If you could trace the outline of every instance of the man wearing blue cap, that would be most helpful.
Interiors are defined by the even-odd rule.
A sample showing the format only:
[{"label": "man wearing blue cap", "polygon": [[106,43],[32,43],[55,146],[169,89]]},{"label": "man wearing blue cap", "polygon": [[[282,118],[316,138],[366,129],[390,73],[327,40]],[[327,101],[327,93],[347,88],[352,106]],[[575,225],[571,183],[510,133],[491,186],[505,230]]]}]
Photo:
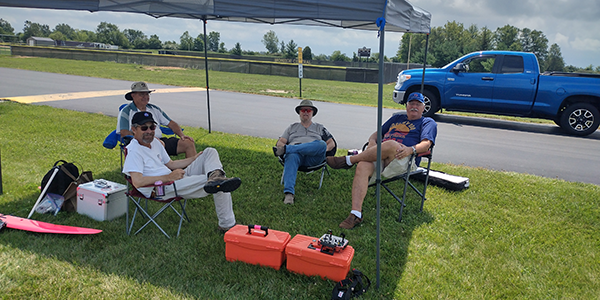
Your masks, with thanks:
[{"label": "man wearing blue cap", "polygon": [[[411,155],[426,152],[434,144],[437,133],[437,123],[431,118],[422,116],[424,109],[424,96],[420,93],[416,92],[410,94],[407,99],[406,114],[395,114],[383,124],[382,129],[381,157],[383,170],[381,174],[385,177],[391,177],[406,172]],[[352,156],[332,157],[328,158],[328,165],[335,169],[349,168],[357,163],[352,189],[352,209],[350,215],[338,227],[351,229],[362,222],[362,204],[366,195],[369,183],[369,178],[374,179],[375,175],[375,164],[377,157],[377,131],[369,137],[367,149],[359,154]],[[419,163],[421,158],[417,158],[415,168]]]}]

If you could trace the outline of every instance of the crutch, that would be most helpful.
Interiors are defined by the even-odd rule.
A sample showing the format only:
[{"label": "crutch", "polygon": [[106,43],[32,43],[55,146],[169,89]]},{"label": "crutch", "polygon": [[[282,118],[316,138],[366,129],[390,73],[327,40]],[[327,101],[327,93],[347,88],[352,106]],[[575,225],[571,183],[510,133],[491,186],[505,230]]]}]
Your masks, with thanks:
[{"label": "crutch", "polygon": [[40,195],[29,214],[27,218],[30,218],[32,215],[35,209],[39,203],[42,199],[53,180],[56,174],[58,173],[60,166],[56,166],[55,165],[54,170],[48,182],[44,188]]}]

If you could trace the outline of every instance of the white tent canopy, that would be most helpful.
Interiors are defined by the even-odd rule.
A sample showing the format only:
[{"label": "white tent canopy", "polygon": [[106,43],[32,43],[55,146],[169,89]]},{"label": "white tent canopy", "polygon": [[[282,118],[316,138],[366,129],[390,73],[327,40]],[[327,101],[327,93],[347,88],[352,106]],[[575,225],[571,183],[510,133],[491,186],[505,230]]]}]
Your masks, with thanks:
[{"label": "white tent canopy", "polygon": [[0,6],[73,10],[126,12],[146,14],[155,17],[168,17],[249,22],[258,23],[312,25],[369,30],[378,30],[376,20],[382,17],[386,19],[386,31],[424,33],[429,33],[431,15],[426,11],[415,6],[404,0],[335,0],[331,1],[321,0],[205,0],[0,0]]}]

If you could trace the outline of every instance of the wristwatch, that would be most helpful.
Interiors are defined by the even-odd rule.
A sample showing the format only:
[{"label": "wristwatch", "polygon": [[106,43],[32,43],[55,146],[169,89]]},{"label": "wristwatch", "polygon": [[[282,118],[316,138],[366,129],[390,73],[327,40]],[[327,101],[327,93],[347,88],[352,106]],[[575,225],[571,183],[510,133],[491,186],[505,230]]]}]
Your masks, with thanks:
[{"label": "wristwatch", "polygon": [[417,153],[417,151],[415,147],[413,146],[412,145],[413,153],[415,156]]}]

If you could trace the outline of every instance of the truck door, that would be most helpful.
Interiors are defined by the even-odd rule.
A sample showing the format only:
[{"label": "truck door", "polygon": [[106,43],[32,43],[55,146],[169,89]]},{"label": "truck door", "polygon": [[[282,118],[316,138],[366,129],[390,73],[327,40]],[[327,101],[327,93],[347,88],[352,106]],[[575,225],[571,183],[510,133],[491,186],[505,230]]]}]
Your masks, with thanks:
[{"label": "truck door", "polygon": [[491,110],[495,75],[492,71],[496,60],[496,55],[482,55],[480,56],[470,57],[461,62],[466,66],[466,71],[448,71],[445,84],[445,99],[447,99],[447,103],[445,107],[450,110],[454,109],[478,111],[487,111]]},{"label": "truck door", "polygon": [[496,77],[494,88],[492,104],[493,110],[516,115],[528,113],[530,111],[533,101],[537,84],[537,73],[532,68],[524,69],[524,57],[515,55],[506,55],[501,58],[501,66],[498,70]]}]

